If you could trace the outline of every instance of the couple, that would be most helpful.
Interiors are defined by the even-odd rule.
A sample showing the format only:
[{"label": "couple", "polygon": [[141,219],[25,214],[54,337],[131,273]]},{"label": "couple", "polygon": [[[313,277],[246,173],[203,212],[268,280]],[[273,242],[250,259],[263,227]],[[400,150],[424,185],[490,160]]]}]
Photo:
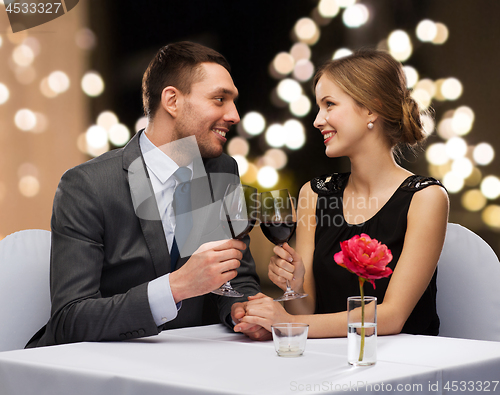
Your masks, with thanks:
[{"label": "couple", "polygon": [[[270,339],[270,325],[276,322],[299,321],[309,323],[311,337],[346,336],[345,300],[347,296],[355,295],[346,279],[351,274],[335,273],[333,254],[339,250],[339,243],[359,228],[346,223],[344,227],[298,227],[296,251],[287,245],[277,247],[269,265],[271,281],[282,287],[288,279],[294,288],[310,294],[306,299],[287,302],[286,311],[280,304],[261,294],[248,239],[219,241],[217,224],[210,216],[218,210],[204,210],[219,202],[230,179],[239,176],[235,161],[223,153],[226,134],[240,119],[234,103],[238,92],[232,80],[228,63],[222,55],[199,44],[183,42],[162,47],[145,71],[142,85],[144,109],[149,120],[147,128],[140,132],[122,149],[112,151],[67,171],[62,178],[55,195],[52,219],[51,287],[52,309],[50,321],[29,341],[27,348],[80,341],[118,340],[156,335],[162,330],[221,322],[254,339]],[[327,157],[349,156],[352,168],[351,174],[335,174],[314,179],[302,188],[299,214],[311,217],[337,214],[317,212],[316,201],[346,195],[367,198],[374,196],[381,202],[380,209],[358,213],[368,218],[364,232],[388,245],[394,252],[393,266],[398,265],[388,284],[380,284],[379,333],[384,334],[401,332],[435,333],[439,321],[435,311],[435,268],[444,239],[448,208],[447,195],[436,181],[413,176],[394,162],[393,149],[402,144],[413,145],[424,139],[418,107],[407,91],[401,65],[383,52],[370,51],[329,63],[319,70],[314,83],[319,111],[314,125],[323,135]],[[203,213],[201,223],[197,215],[191,217],[190,236],[195,232],[199,249],[179,250],[175,211],[175,195],[185,182],[190,179],[192,207]],[[241,300],[213,295],[209,292],[231,279],[233,287],[250,298]]]}]

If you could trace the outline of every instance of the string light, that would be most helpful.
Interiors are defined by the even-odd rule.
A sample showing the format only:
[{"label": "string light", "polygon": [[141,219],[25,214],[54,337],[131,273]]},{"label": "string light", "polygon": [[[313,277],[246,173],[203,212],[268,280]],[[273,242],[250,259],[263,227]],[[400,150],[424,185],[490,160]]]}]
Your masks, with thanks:
[{"label": "string light", "polygon": [[311,51],[309,46],[307,44],[300,42],[298,42],[293,45],[290,51],[291,56],[293,57],[295,61],[298,61],[304,59],[310,59],[311,55]]},{"label": "string light", "polygon": [[298,117],[302,117],[306,115],[310,112],[311,108],[311,103],[310,99],[306,96],[305,95],[301,95],[298,100],[294,101],[295,102],[290,103],[289,108],[291,113],[296,116]]},{"label": "string light", "polygon": [[463,90],[462,85],[458,79],[454,78],[447,78],[443,83],[441,87],[441,92],[444,97],[448,100],[454,100],[458,99],[461,95]]},{"label": "string light", "polygon": [[87,145],[91,148],[99,149],[105,147],[108,142],[108,135],[106,130],[102,127],[97,125],[92,125],[86,132],[86,139]]},{"label": "string light", "polygon": [[272,64],[274,68],[279,74],[283,75],[287,75],[291,73],[293,71],[295,63],[293,56],[286,52],[279,52],[275,57]]},{"label": "string light", "polygon": [[285,145],[286,139],[286,132],[283,125],[275,123],[269,126],[265,133],[265,140],[269,146],[277,148],[281,147]]},{"label": "string light", "polygon": [[395,30],[389,35],[388,40],[389,51],[394,58],[400,61],[404,61],[408,59],[412,52],[412,46],[411,41],[409,35],[405,31],[401,30]]},{"label": "string light", "polygon": [[451,127],[453,131],[456,135],[462,136],[467,134],[471,131],[473,124],[475,116],[473,110],[466,106],[462,106],[457,109],[454,113],[451,122]]},{"label": "string light", "polygon": [[227,147],[227,153],[231,156],[235,157],[236,156],[242,156],[244,157],[248,155],[250,148],[249,144],[247,140],[241,137],[234,137],[228,142]]},{"label": "string light", "polygon": [[148,123],[148,118],[144,116],[143,116],[136,121],[134,129],[137,132],[141,130],[146,128]]},{"label": "string light", "polygon": [[59,94],[53,90],[50,86],[48,82],[48,78],[45,78],[41,80],[40,85],[39,87],[42,94],[44,96],[48,98],[54,98]]},{"label": "string light", "polygon": [[305,142],[305,137],[304,126],[298,120],[292,119],[285,122],[283,126],[284,133],[286,136],[285,146],[293,150],[301,149]]},{"label": "string light", "polygon": [[125,145],[129,140],[131,135],[129,129],[123,124],[118,123],[110,127],[108,134],[108,138],[111,143],[115,146],[120,147]]},{"label": "string light", "polygon": [[265,166],[260,169],[259,170],[257,174],[257,180],[260,185],[265,188],[270,188],[274,187],[277,183],[279,179],[279,176],[277,170],[270,166]]},{"label": "string light", "polygon": [[419,79],[419,75],[417,71],[414,67],[406,65],[402,67],[405,74],[407,82],[407,88],[411,88],[415,86]]},{"label": "string light", "polygon": [[288,103],[291,103],[299,99],[302,94],[302,89],[299,83],[293,79],[285,78],[278,84],[277,89],[278,96],[284,101]]},{"label": "string light", "polygon": [[245,131],[249,134],[253,136],[261,134],[264,131],[266,124],[265,118],[258,112],[253,111],[246,113],[242,120],[242,125]]},{"label": "string light", "polygon": [[426,158],[429,163],[436,165],[443,165],[449,161],[449,157],[447,153],[446,145],[443,143],[434,143],[429,146],[426,151]]},{"label": "string light", "polygon": [[341,48],[337,50],[333,53],[332,59],[338,59],[347,56],[351,55],[353,52],[349,49],[345,48]]},{"label": "string light", "polygon": [[355,4],[356,0],[337,0],[338,6],[342,8],[346,8]]},{"label": "string light", "polygon": [[489,164],[493,161],[495,154],[493,147],[490,144],[486,143],[479,143],[473,150],[473,158],[475,162],[479,165],[481,165],[485,166]]},{"label": "string light", "polygon": [[243,183],[251,185],[257,181],[258,169],[256,165],[252,163],[248,163],[248,167],[246,172],[242,175],[241,180]]},{"label": "string light", "polygon": [[97,125],[103,128],[108,131],[112,128],[111,127],[119,123],[119,120],[117,116],[114,112],[110,111],[102,111],[97,118]]},{"label": "string light", "polygon": [[442,179],[443,184],[450,193],[456,193],[463,189],[464,185],[464,179],[453,172],[448,172],[448,173],[444,175],[443,180]]},{"label": "string light", "polygon": [[240,176],[242,176],[246,174],[249,168],[249,164],[247,159],[244,156],[240,155],[232,155],[232,156],[235,160],[237,163]]},{"label": "string light", "polygon": [[95,97],[99,96],[104,90],[104,82],[100,74],[94,71],[86,73],[82,79],[81,84],[82,89],[87,96]]},{"label": "string light", "polygon": [[302,59],[298,61],[297,62],[293,70],[293,77],[299,81],[303,82],[307,81],[311,79],[314,73],[314,66],[312,62],[308,59]]},{"label": "string light", "polygon": [[480,190],[476,189],[471,190],[467,191],[463,194],[462,199],[462,205],[469,211],[475,212],[481,210],[486,206],[487,200],[481,192]]},{"label": "string light", "polygon": [[489,205],[483,210],[482,214],[482,218],[485,223],[489,226],[496,229],[500,229],[500,206],[496,205]]},{"label": "string light", "polygon": [[493,200],[499,197],[500,195],[500,180],[497,176],[489,175],[482,180],[480,187],[480,189],[484,196],[489,199]]},{"label": "string light", "polygon": [[457,137],[451,137],[446,143],[446,151],[448,156],[452,159],[457,159],[465,156],[467,152],[467,144],[463,138]]},{"label": "string light", "polygon": [[266,151],[264,157],[263,156],[264,162],[265,164],[270,166],[276,169],[277,170],[281,169],[285,167],[288,161],[288,158],[285,152],[281,149],[280,149],[273,148]]},{"label": "string light", "polygon": [[454,160],[452,163],[451,169],[455,174],[465,179],[471,175],[473,170],[473,165],[469,158],[464,157]]},{"label": "string light", "polygon": [[22,109],[18,111],[17,111],[14,118],[14,122],[15,124],[20,130],[25,131],[29,131],[33,129],[36,125],[37,120],[35,115],[34,112],[28,109]]},{"label": "string light", "polygon": [[40,189],[40,184],[39,180],[35,177],[31,175],[27,175],[20,178],[18,185],[19,192],[24,196],[30,198],[34,197],[39,193]]},{"label": "string light", "polygon": [[432,42],[435,38],[437,34],[437,29],[438,31],[436,24],[432,21],[427,19],[422,21],[417,25],[416,32],[417,37],[423,42]]},{"label": "string light", "polygon": [[318,4],[318,10],[321,16],[325,17],[326,18],[332,18],[336,16],[339,12],[340,11],[340,7],[337,1],[338,0],[321,0]]},{"label": "string light", "polygon": [[437,32],[436,35],[432,41],[433,44],[439,45],[443,44],[447,41],[449,34],[448,28],[442,23],[437,22],[436,25]]},{"label": "string light", "polygon": [[47,81],[48,85],[51,90],[57,94],[63,93],[69,89],[70,85],[70,80],[66,73],[59,71],[54,71],[48,76]]},{"label": "string light", "polygon": [[34,133],[40,133],[44,132],[47,128],[49,123],[46,115],[42,113],[37,112],[33,113],[35,114],[36,120],[35,125],[30,131]]},{"label": "string light", "polygon": [[96,44],[96,37],[94,33],[88,28],[83,28],[78,31],[75,36],[75,41],[78,47],[79,47],[85,50],[90,50],[94,48]]},{"label": "string light", "polygon": [[10,92],[6,85],[2,83],[0,83],[0,105],[6,103],[10,96]]},{"label": "string light", "polygon": [[369,12],[367,8],[362,4],[354,4],[345,9],[343,16],[343,21],[346,26],[350,28],[357,28],[365,24],[368,20],[369,16]]},{"label": "string light", "polygon": [[18,46],[13,50],[12,57],[15,63],[20,66],[23,67],[29,66],[33,61],[35,56],[33,51],[29,46],[22,44]]},{"label": "string light", "polygon": [[310,18],[305,17],[298,20],[294,28],[294,32],[298,39],[300,41],[309,45],[314,45],[319,39],[320,35],[320,31],[316,23]]},{"label": "string light", "polygon": [[431,116],[427,114],[423,114],[421,117],[421,120],[423,125],[423,129],[427,136],[431,135],[434,132],[435,128],[435,124],[434,120]]}]

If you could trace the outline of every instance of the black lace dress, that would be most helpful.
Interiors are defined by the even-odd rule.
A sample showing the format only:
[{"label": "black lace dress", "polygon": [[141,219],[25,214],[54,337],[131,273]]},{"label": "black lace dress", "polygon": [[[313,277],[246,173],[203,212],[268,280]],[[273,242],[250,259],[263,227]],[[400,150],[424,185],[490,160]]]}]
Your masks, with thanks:
[{"label": "black lace dress", "polygon": [[[407,215],[413,194],[430,185],[442,185],[439,181],[432,178],[413,175],[406,179],[382,208],[371,218],[362,224],[350,225],[360,221],[355,218],[344,218],[343,209],[343,195],[350,173],[337,173],[312,179],[311,189],[318,194],[316,210],[317,221],[313,267],[316,290],[316,313],[333,313],[347,310],[347,297],[359,295],[358,277],[336,264],[333,258],[334,254],[340,251],[340,242],[349,239],[355,235],[365,233],[389,247],[394,259],[387,265],[394,270],[402,251],[407,225]],[[436,309],[436,272],[427,288],[403,327],[402,333],[429,335],[437,335],[439,330],[439,320]],[[378,303],[382,303],[391,277],[375,280],[376,290],[367,281],[364,286],[365,295],[377,296]],[[354,201],[348,202],[349,197],[345,197],[347,206],[352,207],[361,204],[370,205],[376,202]]]}]

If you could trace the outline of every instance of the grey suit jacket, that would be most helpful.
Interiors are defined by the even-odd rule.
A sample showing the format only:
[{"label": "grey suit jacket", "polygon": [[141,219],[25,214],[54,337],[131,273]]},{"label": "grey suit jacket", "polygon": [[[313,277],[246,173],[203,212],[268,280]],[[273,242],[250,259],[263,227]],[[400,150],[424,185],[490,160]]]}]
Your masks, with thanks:
[{"label": "grey suit jacket", "polygon": [[[227,324],[232,303],[240,300],[211,294],[184,300],[176,318],[159,328],[155,323],[150,310],[147,293],[148,282],[170,271],[170,256],[148,173],[143,161],[139,144],[139,131],[124,148],[114,150],[67,171],[63,176],[55,194],[51,224],[52,234],[51,267],[50,281],[52,308],[50,321],[30,341],[26,347],[32,347],[83,341],[120,340],[155,335],[164,329],[203,325],[220,322]],[[232,173],[238,181],[236,161],[224,154],[220,157],[202,161],[208,176],[193,180],[193,205],[200,207],[221,199],[226,187],[221,181],[227,182],[227,177],[220,177],[221,173]],[[259,292],[258,278],[249,248],[249,236],[245,240],[247,247],[236,278],[231,281],[233,286],[247,296]],[[213,239],[213,232],[220,232],[219,209],[205,210],[202,219],[198,216],[191,234],[199,244]],[[177,267],[183,266],[189,255],[177,261]]]}]

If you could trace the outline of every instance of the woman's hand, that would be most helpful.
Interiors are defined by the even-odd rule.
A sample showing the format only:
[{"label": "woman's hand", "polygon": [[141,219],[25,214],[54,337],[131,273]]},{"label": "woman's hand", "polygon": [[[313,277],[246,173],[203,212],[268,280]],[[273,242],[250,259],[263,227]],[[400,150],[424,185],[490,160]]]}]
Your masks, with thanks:
[{"label": "woman's hand", "polygon": [[254,296],[250,296],[246,306],[246,315],[239,320],[244,323],[259,325],[271,332],[271,325],[278,323],[289,322],[293,322],[293,315],[288,314],[280,303],[275,301],[271,298],[261,293]]},{"label": "woman's hand", "polygon": [[268,276],[271,281],[283,290],[286,290],[286,281],[288,280],[292,289],[299,292],[303,292],[303,287],[305,271],[304,265],[301,257],[288,243],[284,243],[282,247],[278,246],[274,247],[273,251],[275,254],[271,259],[268,268]]}]

